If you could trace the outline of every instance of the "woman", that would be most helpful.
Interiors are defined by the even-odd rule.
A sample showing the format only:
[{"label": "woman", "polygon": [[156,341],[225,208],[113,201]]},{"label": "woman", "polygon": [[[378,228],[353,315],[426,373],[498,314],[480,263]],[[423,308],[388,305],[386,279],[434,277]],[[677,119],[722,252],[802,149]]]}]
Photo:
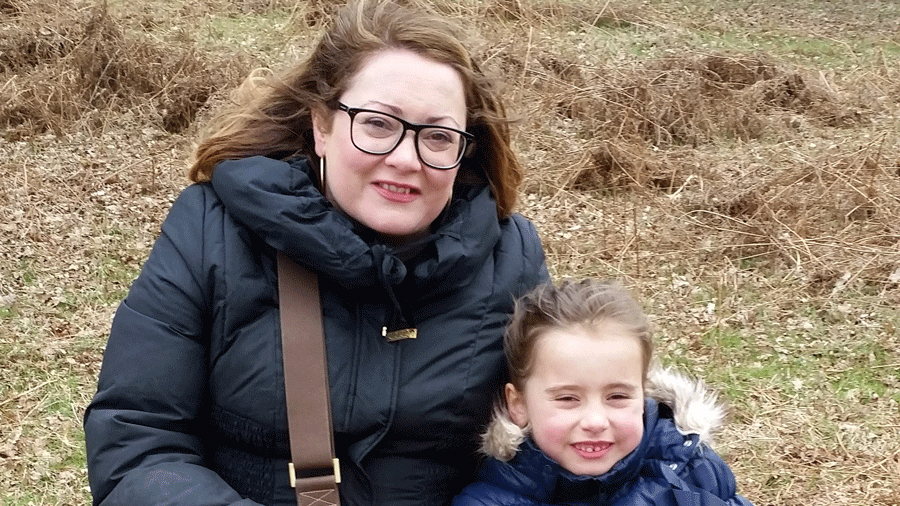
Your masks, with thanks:
[{"label": "woman", "polygon": [[[249,79],[248,99],[220,118],[213,133],[198,147],[191,175],[194,182],[175,202],[146,264],[114,319],[96,395],[84,416],[89,475],[95,505],[156,505],[295,504],[288,478],[289,451],[277,297],[276,253],[280,250],[318,275],[326,341],[335,445],[341,464],[342,504],[445,505],[472,478],[478,433],[489,417],[491,397],[503,380],[502,332],[515,299],[548,277],[539,240],[531,223],[511,212],[521,177],[499,98],[446,21],[387,2],[363,0],[342,10],[306,62],[269,83]],[[412,340],[402,330],[417,329]]]}]

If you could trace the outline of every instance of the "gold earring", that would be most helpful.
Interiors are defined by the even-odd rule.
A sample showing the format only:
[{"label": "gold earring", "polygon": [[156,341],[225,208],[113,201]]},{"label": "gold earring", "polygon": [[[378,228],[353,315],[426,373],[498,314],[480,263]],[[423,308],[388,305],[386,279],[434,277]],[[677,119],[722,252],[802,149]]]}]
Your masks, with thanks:
[{"label": "gold earring", "polygon": [[325,161],[324,157],[320,157],[319,170],[321,190],[324,195],[325,191]]}]

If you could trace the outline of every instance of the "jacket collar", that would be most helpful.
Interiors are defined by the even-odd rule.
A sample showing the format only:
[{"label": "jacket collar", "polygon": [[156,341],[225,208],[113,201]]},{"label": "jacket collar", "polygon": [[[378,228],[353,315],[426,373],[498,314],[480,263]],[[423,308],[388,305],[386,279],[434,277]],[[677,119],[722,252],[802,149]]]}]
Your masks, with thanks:
[{"label": "jacket collar", "polygon": [[579,505],[588,500],[592,504],[605,504],[612,498],[627,490],[626,484],[633,481],[640,471],[653,439],[652,433],[658,418],[657,402],[647,398],[644,417],[646,430],[638,447],[601,476],[576,475],[566,470],[540,450],[530,436],[525,436],[516,449],[516,454],[508,462],[492,459],[487,459],[479,470],[479,479],[495,484],[542,504],[546,503]]},{"label": "jacket collar", "polygon": [[[271,247],[284,251],[296,261],[311,268],[349,288],[362,288],[381,285],[389,289],[404,282],[414,282],[418,290],[432,295],[457,289],[471,281],[470,276],[453,276],[458,272],[473,273],[491,253],[500,236],[500,229],[496,214],[496,205],[488,187],[455,189],[453,202],[442,217],[442,224],[421,244],[415,257],[404,263],[393,249],[372,239],[373,235],[336,210],[312,183],[312,166],[304,159],[295,159],[285,162],[258,156],[250,158],[221,162],[214,171],[210,182],[229,214],[247,228],[259,235]],[[408,268],[412,269],[413,280],[407,280]]]}]

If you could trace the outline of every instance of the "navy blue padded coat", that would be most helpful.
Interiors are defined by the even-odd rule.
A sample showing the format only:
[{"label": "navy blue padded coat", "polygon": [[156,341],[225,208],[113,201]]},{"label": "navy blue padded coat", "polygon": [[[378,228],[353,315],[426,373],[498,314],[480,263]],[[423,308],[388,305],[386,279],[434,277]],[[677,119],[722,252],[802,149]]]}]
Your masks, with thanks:
[{"label": "navy blue padded coat", "polygon": [[[453,201],[435,232],[416,246],[407,262],[334,209],[311,183],[309,164],[258,157],[220,163],[209,183],[189,186],[173,205],[149,257],[114,319],[95,396],[84,417],[89,477],[95,505],[114,506],[295,504],[286,469],[289,456],[277,294],[276,251],[281,250],[318,273],[326,338],[336,450],[341,460],[341,492],[344,505],[446,505],[472,477],[477,451],[477,433],[490,417],[491,396],[503,380],[502,332],[515,299],[548,277],[540,242],[532,224],[517,214],[498,221],[495,203],[487,188],[455,189]],[[381,332],[414,325],[419,337],[388,343]]]},{"label": "navy blue padded coat", "polygon": [[540,450],[525,432],[514,425],[505,413],[497,412],[484,437],[483,451],[489,455],[479,469],[477,482],[467,487],[453,502],[453,506],[736,506],[753,506],[748,500],[737,494],[734,475],[727,465],[710,447],[712,434],[724,419],[724,409],[704,386],[670,370],[656,369],[649,375],[644,414],[644,434],[638,447],[601,476],[577,476],[564,469]]}]

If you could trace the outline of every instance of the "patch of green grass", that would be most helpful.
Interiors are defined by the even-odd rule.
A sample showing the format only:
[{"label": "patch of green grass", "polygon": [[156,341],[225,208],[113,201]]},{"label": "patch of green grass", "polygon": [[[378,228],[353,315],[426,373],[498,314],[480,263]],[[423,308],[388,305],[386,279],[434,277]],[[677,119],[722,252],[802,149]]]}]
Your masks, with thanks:
[{"label": "patch of green grass", "polygon": [[53,299],[53,308],[57,312],[57,317],[65,320],[72,317],[76,312],[89,308],[107,307],[116,304],[125,297],[131,284],[140,272],[140,267],[134,260],[123,260],[117,257],[109,256],[104,256],[93,262],[92,276],[97,282],[88,286],[73,287],[65,290]]},{"label": "patch of green grass", "polygon": [[131,284],[140,272],[140,266],[131,261],[126,262],[116,257],[107,256],[100,259],[99,265],[96,269],[96,273],[99,278],[103,280],[102,286],[103,286],[102,294],[98,297],[97,301],[103,304],[115,304],[126,296],[129,288]]},{"label": "patch of green grass", "polygon": [[1,506],[33,506],[36,504],[45,504],[43,501],[45,498],[44,494],[36,495],[27,491],[23,493],[21,492],[16,494],[16,497],[7,497],[2,499]]},{"label": "patch of green grass", "polygon": [[694,32],[700,47],[708,47],[723,51],[744,53],[763,52],[778,57],[823,67],[834,68],[847,68],[863,64],[872,65],[881,58],[896,59],[900,53],[896,44],[883,42],[879,40],[853,39],[837,40],[823,37],[801,36],[791,34],[767,33],[762,34],[706,31]]},{"label": "patch of green grass", "polygon": [[91,498],[89,493],[86,489],[85,468],[86,455],[84,437],[79,417],[67,416],[44,416],[30,419],[21,425],[20,443],[25,444],[34,454],[26,461],[18,463],[16,472],[24,477],[23,486],[7,493],[2,504],[30,506],[37,504],[48,504],[67,505],[90,504]]},{"label": "patch of green grass", "polygon": [[611,30],[626,30],[634,28],[636,27],[632,22],[612,16],[598,16],[592,23],[593,27]]},{"label": "patch of green grass", "polygon": [[18,317],[19,313],[14,305],[10,305],[8,306],[0,306],[0,320],[10,320]]},{"label": "patch of green grass", "polygon": [[900,46],[896,42],[861,37],[838,39],[826,37],[806,36],[772,30],[754,32],[742,29],[710,29],[703,27],[679,27],[677,33],[664,26],[642,26],[613,22],[609,24],[601,24],[588,33],[590,37],[602,41],[603,45],[638,58],[650,58],[660,56],[666,51],[706,53],[712,51],[731,53],[766,53],[778,58],[830,68],[847,68],[862,65],[875,65],[881,60],[895,60],[900,58]]},{"label": "patch of green grass", "polygon": [[[755,256],[747,256],[741,257],[736,260],[737,268],[744,271],[758,271],[762,269],[766,269],[771,267],[771,262],[768,261],[764,255],[757,255]],[[736,144],[733,138],[728,138],[729,144]]]},{"label": "patch of green grass", "polygon": [[79,424],[70,428],[66,444],[70,451],[67,454],[58,464],[59,467],[79,468],[84,465],[86,458],[85,438],[84,431]]},{"label": "patch of green grass", "polygon": [[[829,385],[832,392],[844,399],[855,401],[865,404],[872,400],[883,396],[888,392],[889,388],[881,379],[876,369],[859,368],[848,370],[838,374],[831,380]],[[895,392],[895,398],[900,398]]]},{"label": "patch of green grass", "polygon": [[865,404],[886,396],[900,403],[900,389],[895,388],[898,382],[896,372],[898,367],[894,353],[882,345],[876,335],[869,339],[861,338],[852,339],[843,346],[839,345],[830,353],[832,366],[827,372],[828,386],[831,392],[840,398]]},{"label": "patch of green grass", "polygon": [[17,264],[13,276],[15,278],[21,279],[22,283],[29,286],[34,284],[37,276],[34,266],[34,261],[28,258],[21,258]]},{"label": "patch of green grass", "polygon": [[758,350],[752,343],[748,343],[745,337],[729,328],[714,328],[702,336],[702,342],[706,345],[713,349],[723,350],[729,352],[729,354],[736,353],[745,356],[749,354],[751,359]]},{"label": "patch of green grass", "polygon": [[215,16],[207,17],[194,35],[202,45],[221,46],[232,48],[245,48],[249,51],[252,47],[253,52],[267,54],[275,56],[284,49],[290,38],[287,28],[287,21],[291,19],[291,12],[279,10],[274,10],[263,14],[250,14],[238,16]]},{"label": "patch of green grass", "polygon": [[64,418],[69,417],[73,414],[73,407],[76,403],[76,393],[79,393],[84,386],[80,378],[70,374],[64,374],[58,375],[54,374],[50,376],[54,378],[52,386],[48,386],[49,391],[46,394],[40,405],[39,410],[46,415],[52,415],[57,414]]},{"label": "patch of green grass", "polygon": [[795,357],[759,353],[757,349],[749,354],[753,357],[737,355],[718,350],[714,352],[720,354],[723,358],[719,359],[714,366],[707,368],[705,380],[721,392],[729,402],[739,406],[745,404],[761,385],[766,385],[767,395],[780,397],[783,401],[790,399],[797,386],[808,383],[811,371],[805,368],[802,360]]}]

